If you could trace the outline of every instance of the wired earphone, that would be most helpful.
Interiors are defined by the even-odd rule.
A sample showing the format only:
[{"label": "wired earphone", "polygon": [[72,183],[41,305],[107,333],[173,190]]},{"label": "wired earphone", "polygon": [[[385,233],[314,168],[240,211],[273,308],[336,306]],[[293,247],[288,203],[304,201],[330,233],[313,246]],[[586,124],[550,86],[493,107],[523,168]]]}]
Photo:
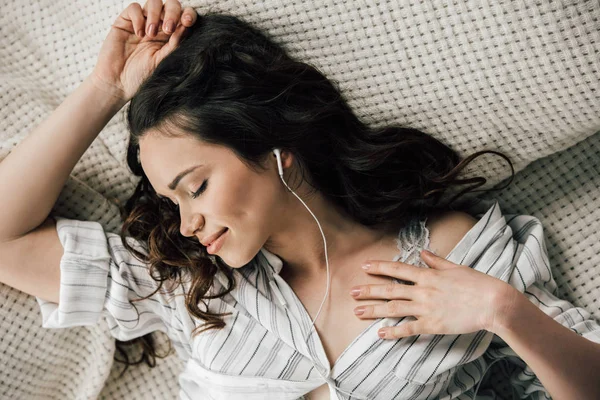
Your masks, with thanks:
[{"label": "wired earphone", "polygon": [[327,281],[326,292],[316,316],[312,322],[313,327],[320,313],[326,299],[329,293],[330,283],[330,275],[328,259],[327,254],[327,246],[325,236],[318,220],[311,210],[305,203],[287,184],[283,178],[283,168],[281,158],[281,153],[280,149],[276,148],[273,151],[277,159],[278,172],[282,181],[288,189],[293,194],[298,198],[307,209],[313,217],[317,223],[323,238],[325,249],[325,254],[327,273]]},{"label": "wired earphone", "polygon": [[[330,290],[330,272],[327,251],[326,239],[320,224],[318,220],[314,214],[306,204],[287,184],[283,178],[283,168],[281,158],[281,150],[278,148],[274,148],[273,152],[277,160],[278,173],[282,181],[289,191],[296,196],[310,213],[316,221],[324,241],[327,273],[327,281],[326,292],[316,316],[312,322],[311,328],[313,327],[321,311]],[[335,381],[329,377],[322,374],[319,368],[315,368],[320,375],[329,383],[333,384],[334,389],[355,398],[362,399],[364,398],[351,392],[347,392],[337,387]],[[279,298],[280,302],[285,305],[285,300]],[[278,291],[274,291],[275,295],[279,297]]]}]

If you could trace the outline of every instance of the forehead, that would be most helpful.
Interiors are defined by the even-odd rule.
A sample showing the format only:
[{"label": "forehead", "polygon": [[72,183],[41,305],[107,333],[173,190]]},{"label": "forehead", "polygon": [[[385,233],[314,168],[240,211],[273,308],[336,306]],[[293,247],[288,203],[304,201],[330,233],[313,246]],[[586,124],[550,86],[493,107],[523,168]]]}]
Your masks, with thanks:
[{"label": "forehead", "polygon": [[203,142],[190,135],[167,136],[159,133],[148,133],[141,137],[139,141],[140,155],[140,160],[143,166],[148,165],[149,166],[162,160],[170,160],[185,159],[188,157],[198,157],[216,150],[216,147],[220,147]]},{"label": "forehead", "polygon": [[226,147],[204,142],[190,135],[167,136],[159,133],[151,132],[141,137],[139,143],[141,165],[145,173],[155,190],[165,192],[167,186],[176,175],[190,167],[199,164],[209,165],[219,162],[226,162],[231,155]]},{"label": "forehead", "polygon": [[210,144],[203,142],[189,134],[167,135],[157,132],[152,131],[143,135],[139,140],[140,154],[140,160],[143,156],[147,161],[149,157],[144,157],[144,155],[151,155],[156,152],[160,152],[168,155],[170,151],[181,151],[187,148],[193,148],[197,151],[201,151]]}]

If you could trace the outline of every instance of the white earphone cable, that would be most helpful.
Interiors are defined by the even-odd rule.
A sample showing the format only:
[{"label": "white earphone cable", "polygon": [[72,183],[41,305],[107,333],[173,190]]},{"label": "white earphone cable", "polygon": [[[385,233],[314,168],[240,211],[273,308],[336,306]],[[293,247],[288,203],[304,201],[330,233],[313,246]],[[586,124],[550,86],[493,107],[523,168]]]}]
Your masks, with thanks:
[{"label": "white earphone cable", "polygon": [[296,196],[302,203],[307,209],[313,217],[317,223],[323,238],[325,247],[325,253],[327,273],[327,283],[325,296],[323,299],[320,307],[317,314],[312,322],[313,327],[321,311],[327,297],[329,293],[330,285],[330,273],[327,252],[327,246],[325,236],[318,220],[314,214],[301,198],[289,187],[283,178],[283,174],[280,174],[281,179],[290,192]]},{"label": "white earphone cable", "polygon": [[[294,194],[311,214],[317,223],[324,241],[327,273],[327,281],[326,292],[316,316],[312,322],[312,329],[319,316],[323,306],[328,296],[330,288],[330,272],[327,251],[326,239],[321,226],[318,220],[314,214],[306,204],[287,184],[283,178],[283,170],[279,148],[274,150],[277,159],[278,169],[281,180],[291,193]],[[332,380],[329,376],[325,376],[321,373],[320,368],[315,368],[324,380],[332,385],[335,390],[358,399],[365,399],[365,398],[352,392],[347,392],[337,386],[334,380]],[[285,303],[280,298],[280,302]]]}]

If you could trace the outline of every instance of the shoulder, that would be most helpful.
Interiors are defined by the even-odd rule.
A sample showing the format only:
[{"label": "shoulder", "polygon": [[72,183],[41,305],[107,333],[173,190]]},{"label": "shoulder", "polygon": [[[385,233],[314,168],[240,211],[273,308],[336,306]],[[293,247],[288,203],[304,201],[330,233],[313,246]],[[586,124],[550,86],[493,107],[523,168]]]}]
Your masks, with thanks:
[{"label": "shoulder", "polygon": [[429,247],[439,256],[445,258],[456,246],[466,234],[479,221],[467,213],[459,211],[448,211],[429,215],[426,224],[430,234],[430,242]]}]

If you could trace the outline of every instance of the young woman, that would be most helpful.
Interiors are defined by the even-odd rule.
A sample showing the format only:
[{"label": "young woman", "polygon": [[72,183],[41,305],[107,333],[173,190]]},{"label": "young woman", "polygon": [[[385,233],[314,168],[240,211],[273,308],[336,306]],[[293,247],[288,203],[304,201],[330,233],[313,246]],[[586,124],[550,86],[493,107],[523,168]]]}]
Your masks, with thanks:
[{"label": "young woman", "polygon": [[[0,164],[0,192],[9,194],[0,203],[0,280],[39,299],[45,328],[93,324],[105,316],[116,339],[126,341],[159,330],[166,332],[187,365],[180,378],[181,398],[318,399],[474,398],[490,364],[509,357],[524,361],[523,374],[510,378],[519,393],[551,394],[555,399],[600,398],[596,372],[600,367],[599,327],[586,311],[553,297],[554,283],[549,273],[527,262],[510,231],[518,227],[522,236],[544,241],[532,216],[505,220],[495,203],[479,220],[440,203],[442,195],[464,182],[453,179],[480,152],[462,161],[444,144],[417,130],[395,127],[371,130],[356,117],[331,82],[311,66],[295,60],[263,34],[234,17],[215,15],[199,16],[176,1],[149,0],[143,9],[134,2],[115,21],[102,47],[95,69],[76,91]],[[73,166],[109,120],[130,100],[127,118],[130,134],[128,165],[141,181],[124,209],[125,223],[120,235],[104,231],[99,223],[48,216]],[[426,248],[434,249],[438,256],[418,252]],[[443,259],[452,255],[461,265]]]}]

